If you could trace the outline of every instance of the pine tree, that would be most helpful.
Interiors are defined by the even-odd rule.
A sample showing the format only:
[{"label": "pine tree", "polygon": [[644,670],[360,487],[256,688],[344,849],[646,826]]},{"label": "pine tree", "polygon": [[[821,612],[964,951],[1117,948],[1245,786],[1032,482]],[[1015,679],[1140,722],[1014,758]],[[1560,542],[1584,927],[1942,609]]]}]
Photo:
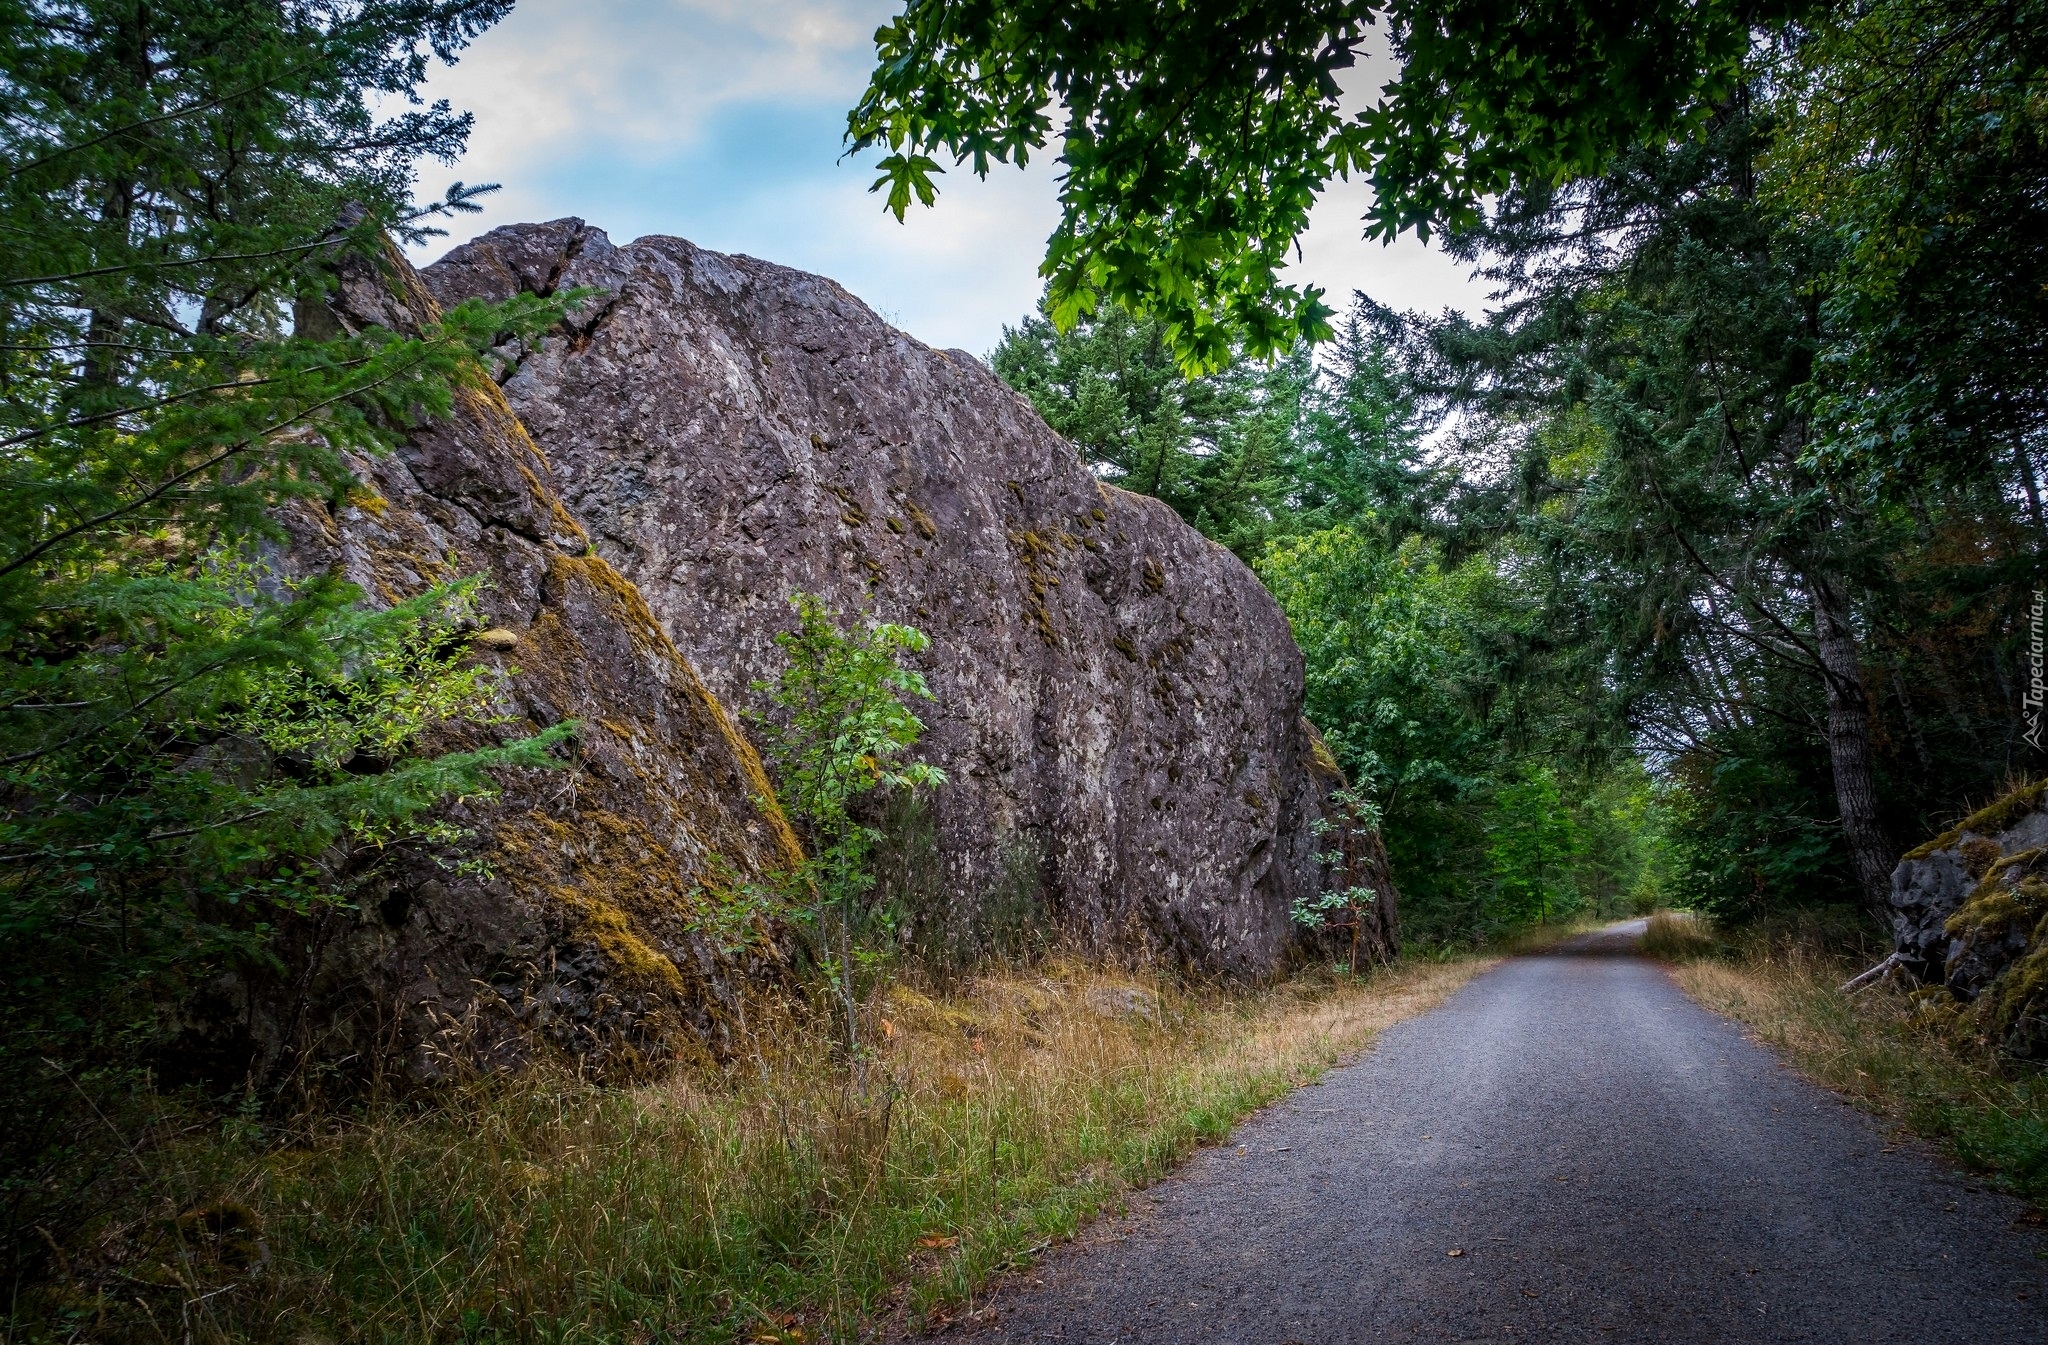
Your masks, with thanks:
[{"label": "pine tree", "polygon": [[91,1125],[73,1119],[123,1099],[177,997],[226,957],[260,957],[275,912],[346,900],[329,863],[337,849],[446,839],[430,810],[440,799],[489,790],[491,767],[545,760],[546,741],[455,757],[418,755],[420,732],[447,719],[490,717],[495,685],[459,657],[474,587],[457,582],[389,611],[369,611],[349,586],[322,575],[294,581],[263,559],[276,505],[299,496],[338,502],[351,486],[345,455],[384,451],[397,428],[450,407],[450,382],[496,333],[552,321],[549,305],[463,306],[422,336],[340,335],[316,319],[338,253],[384,254],[388,235],[420,237],[434,214],[476,208],[460,184],[429,208],[410,204],[415,164],[459,152],[470,119],[414,96],[432,58],[448,60],[510,0],[8,0],[0,5],[0,225],[0,731],[0,1229],[18,1261],[28,1227],[61,1228],[93,1188]]}]

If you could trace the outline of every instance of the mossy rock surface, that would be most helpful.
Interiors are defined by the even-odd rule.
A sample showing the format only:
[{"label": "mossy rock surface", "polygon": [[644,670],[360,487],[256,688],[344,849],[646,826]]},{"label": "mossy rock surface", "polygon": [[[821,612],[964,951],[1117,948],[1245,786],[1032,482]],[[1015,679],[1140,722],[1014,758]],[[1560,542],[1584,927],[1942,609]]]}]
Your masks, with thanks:
[{"label": "mossy rock surface", "polygon": [[1905,860],[1923,859],[1938,851],[1957,847],[1967,835],[1989,838],[2009,828],[2028,814],[2040,809],[2044,793],[2048,791],[2048,778],[2017,788],[1969,816],[1956,826],[1906,853]]},{"label": "mossy rock surface", "polygon": [[1892,903],[1899,950],[1920,978],[1943,986],[1949,1003],[1962,1006],[1956,1020],[2016,1058],[2048,1059],[2048,807],[2048,782],[2033,782],[2015,789],[1903,858],[1894,874]]},{"label": "mossy rock surface", "polygon": [[[673,1060],[723,1055],[744,996],[787,979],[783,934],[765,927],[735,952],[698,934],[695,907],[707,889],[786,868],[799,854],[755,752],[632,583],[592,549],[591,536],[562,496],[558,472],[481,366],[463,376],[449,417],[410,429],[401,452],[353,464],[360,485],[332,516],[308,503],[282,510],[286,564],[305,573],[339,573],[382,602],[407,599],[438,578],[483,575],[487,619],[473,641],[474,656],[504,669],[505,724],[447,735],[431,747],[460,750],[574,719],[582,726],[556,770],[504,772],[498,797],[473,799],[450,813],[469,838],[457,853],[383,855],[348,917],[332,913],[280,931],[277,969],[251,971],[192,1027],[253,1074],[308,1065],[425,1076],[515,1065],[541,1052],[570,1052],[596,1074],[629,1078]],[[331,307],[343,328],[417,331],[438,319],[438,301],[394,249],[380,266],[344,261]]]}]

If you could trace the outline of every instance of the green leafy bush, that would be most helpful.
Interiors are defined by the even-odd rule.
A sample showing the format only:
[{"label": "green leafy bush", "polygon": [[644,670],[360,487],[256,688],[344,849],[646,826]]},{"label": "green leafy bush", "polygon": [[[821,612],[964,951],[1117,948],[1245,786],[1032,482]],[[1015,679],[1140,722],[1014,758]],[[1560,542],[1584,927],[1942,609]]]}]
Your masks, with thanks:
[{"label": "green leafy bush", "polygon": [[847,625],[819,596],[798,592],[791,600],[797,615],[797,627],[776,637],[788,660],[777,680],[754,684],[772,708],[753,717],[765,735],[782,806],[808,835],[812,853],[769,897],[814,934],[820,966],[838,993],[849,1060],[859,1060],[857,973],[872,922],[883,912],[868,898],[876,884],[870,861],[881,833],[855,816],[855,801],[876,790],[911,790],[943,784],[946,776],[934,766],[905,759],[924,728],[905,700],[932,699],[922,675],[901,665],[902,656],[926,650],[929,640],[913,627],[879,622]]}]

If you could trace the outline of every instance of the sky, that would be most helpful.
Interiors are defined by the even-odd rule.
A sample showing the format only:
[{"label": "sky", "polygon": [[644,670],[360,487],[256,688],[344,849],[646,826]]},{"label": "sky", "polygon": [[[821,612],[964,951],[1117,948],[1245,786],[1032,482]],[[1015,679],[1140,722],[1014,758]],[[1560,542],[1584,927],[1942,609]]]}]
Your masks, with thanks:
[{"label": "sky", "polygon": [[[899,225],[870,191],[871,161],[842,160],[845,115],[866,84],[874,29],[899,7],[899,0],[520,0],[509,19],[479,37],[457,65],[436,72],[424,93],[476,114],[468,151],[454,166],[426,165],[420,192],[434,198],[452,180],[503,184],[481,215],[456,217],[448,237],[416,249],[416,260],[430,260],[455,244],[502,224],[578,216],[605,230],[616,243],[660,233],[826,275],[927,345],[985,354],[1037,301],[1043,243],[1057,221],[1056,166],[1049,155],[1023,170],[997,165],[985,181],[963,168],[946,173],[936,208],[917,208]],[[1480,310],[1486,290],[1449,259],[1406,238],[1390,247],[1363,241],[1360,220],[1368,200],[1361,184],[1337,183],[1318,205],[1289,279],[1323,286],[1338,307],[1358,288],[1398,308]],[[1353,82],[1365,90],[1386,77],[1385,62],[1362,62]]]}]

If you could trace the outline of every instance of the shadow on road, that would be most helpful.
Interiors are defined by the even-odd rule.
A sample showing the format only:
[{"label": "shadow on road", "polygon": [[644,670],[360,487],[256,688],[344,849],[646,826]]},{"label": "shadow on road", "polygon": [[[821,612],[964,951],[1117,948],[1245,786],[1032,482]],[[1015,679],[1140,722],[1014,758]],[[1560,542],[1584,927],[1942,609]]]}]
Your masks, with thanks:
[{"label": "shadow on road", "polygon": [[1635,956],[1639,954],[1639,943],[1648,926],[1647,919],[1637,918],[1566,939],[1534,952],[1529,956],[1604,957]]}]

